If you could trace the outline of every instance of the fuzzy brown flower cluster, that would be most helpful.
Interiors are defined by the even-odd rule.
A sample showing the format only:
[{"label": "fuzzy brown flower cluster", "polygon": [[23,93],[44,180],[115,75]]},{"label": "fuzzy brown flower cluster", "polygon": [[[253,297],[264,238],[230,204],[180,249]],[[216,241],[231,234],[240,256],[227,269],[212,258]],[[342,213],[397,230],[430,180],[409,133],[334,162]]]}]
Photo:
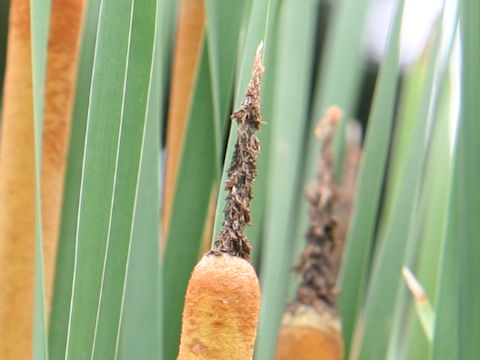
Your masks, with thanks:
[{"label": "fuzzy brown flower cluster", "polygon": [[261,43],[257,51],[253,66],[251,79],[246,91],[243,102],[239,109],[232,114],[231,118],[238,122],[237,140],[232,158],[225,189],[228,193],[224,210],[225,217],[221,231],[216,241],[217,248],[212,252],[221,252],[249,260],[251,247],[245,234],[244,227],[250,223],[250,203],[253,197],[252,190],[252,185],[257,174],[256,160],[260,152],[260,142],[255,134],[259,129],[262,122],[260,111],[260,94],[261,76],[264,70],[261,62],[263,46]]},{"label": "fuzzy brown flower cluster", "polygon": [[336,126],[340,118],[339,108],[333,107],[328,110],[326,117],[317,125],[316,136],[323,141],[321,151],[318,157],[317,175],[307,190],[307,197],[310,203],[309,214],[310,221],[306,236],[307,243],[302,253],[300,261],[295,270],[302,274],[302,280],[297,293],[297,299],[299,303],[311,305],[321,310],[326,304],[334,307],[336,294],[336,281],[339,260],[337,254],[337,248],[341,246],[337,231],[337,222],[334,216],[338,193],[334,178],[332,141]]}]

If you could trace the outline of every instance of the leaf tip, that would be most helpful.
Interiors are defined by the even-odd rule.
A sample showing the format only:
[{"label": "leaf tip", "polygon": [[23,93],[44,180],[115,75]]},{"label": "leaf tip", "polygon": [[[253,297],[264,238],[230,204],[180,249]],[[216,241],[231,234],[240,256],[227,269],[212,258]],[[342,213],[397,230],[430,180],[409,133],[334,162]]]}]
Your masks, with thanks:
[{"label": "leaf tip", "polygon": [[422,303],[427,301],[427,297],[425,292],[423,288],[419,282],[415,277],[411,271],[407,267],[403,267],[402,269],[402,273],[406,281],[407,285],[412,293],[417,303]]}]

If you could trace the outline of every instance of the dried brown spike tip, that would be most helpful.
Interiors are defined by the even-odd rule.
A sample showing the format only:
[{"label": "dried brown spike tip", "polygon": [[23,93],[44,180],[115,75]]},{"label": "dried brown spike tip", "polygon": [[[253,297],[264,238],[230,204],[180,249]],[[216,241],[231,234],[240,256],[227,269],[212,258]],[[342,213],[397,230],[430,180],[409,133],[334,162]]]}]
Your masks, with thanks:
[{"label": "dried brown spike tip", "polygon": [[302,253],[300,263],[295,269],[302,274],[302,280],[297,293],[297,303],[319,307],[325,303],[331,306],[335,312],[336,282],[336,277],[338,269],[338,259],[335,251],[339,245],[339,240],[336,233],[337,222],[334,216],[334,208],[338,195],[338,191],[334,181],[332,140],[335,133],[336,126],[340,120],[341,112],[338,107],[334,106],[327,111],[325,118],[318,125],[315,132],[317,137],[324,141],[318,158],[317,175],[307,191],[307,197],[310,203],[309,215],[310,219],[309,225],[306,235],[307,244]]},{"label": "dried brown spike tip", "polygon": [[262,41],[257,49],[253,65],[251,79],[248,85],[242,104],[239,109],[232,114],[231,118],[236,120],[239,125],[237,135],[237,140],[228,173],[225,189],[228,193],[224,210],[225,217],[221,231],[216,241],[217,249],[211,251],[215,253],[225,253],[249,260],[251,248],[243,228],[250,223],[250,202],[253,197],[252,190],[252,185],[257,173],[256,160],[260,151],[260,142],[255,133],[262,123],[260,112],[260,94],[261,76],[264,70],[262,65],[263,43]]},{"label": "dried brown spike tip", "polygon": [[338,199],[338,190],[335,184],[333,170],[333,156],[332,141],[335,133],[335,129],[341,118],[341,110],[335,106],[328,110],[325,117],[317,126],[315,134],[323,142],[318,158],[317,173],[315,178],[308,188],[307,195],[310,205],[309,211],[310,221],[306,236],[307,243],[301,255],[300,263],[295,269],[302,274],[302,278],[295,301],[288,307],[283,317],[277,345],[275,360],[282,360],[296,359],[301,360],[342,360],[344,356],[343,342],[341,332],[341,323],[336,305],[336,279],[339,261],[338,250],[342,241],[337,232],[337,222],[334,216],[334,212]]},{"label": "dried brown spike tip", "polygon": [[322,148],[328,147],[333,137],[335,130],[336,126],[339,122],[342,117],[342,111],[338,106],[334,105],[327,110],[325,117],[317,124],[315,131],[315,136],[320,140],[324,141]]}]

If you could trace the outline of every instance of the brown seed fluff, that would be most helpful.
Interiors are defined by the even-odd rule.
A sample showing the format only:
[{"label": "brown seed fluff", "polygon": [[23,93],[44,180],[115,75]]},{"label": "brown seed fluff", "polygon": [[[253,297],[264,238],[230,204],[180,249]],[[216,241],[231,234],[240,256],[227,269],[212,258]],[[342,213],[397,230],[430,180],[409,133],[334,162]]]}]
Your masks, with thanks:
[{"label": "brown seed fluff", "polygon": [[252,185],[257,173],[256,160],[260,152],[260,142],[255,134],[259,129],[262,123],[260,112],[260,92],[261,76],[264,70],[262,63],[263,42],[258,47],[253,66],[251,79],[247,88],[242,104],[239,109],[232,114],[231,118],[237,120],[239,125],[237,133],[237,140],[229,169],[225,188],[227,194],[224,211],[225,216],[222,228],[216,242],[218,248],[213,251],[226,253],[246,259],[250,258],[251,248],[244,230],[245,226],[250,224],[250,203],[253,197]]},{"label": "brown seed fluff", "polygon": [[251,359],[253,355],[260,301],[260,292],[258,278],[252,265],[244,259],[226,254],[206,254],[196,266],[191,276],[187,290],[184,308],[180,351],[177,360],[197,360],[201,359],[218,360],[242,360]]},{"label": "brown seed fluff", "polygon": [[307,197],[310,203],[309,214],[310,220],[306,236],[307,243],[301,255],[300,261],[295,270],[302,274],[302,279],[297,292],[297,302],[314,306],[320,302],[325,302],[334,308],[336,295],[336,280],[339,263],[336,251],[341,242],[337,235],[337,229],[338,223],[334,216],[334,212],[337,201],[338,193],[334,178],[333,165],[333,154],[332,143],[336,125],[340,121],[341,113],[337,107],[331,107],[322,121],[317,125],[316,135],[323,143],[318,158],[317,173],[315,178],[308,188]]}]

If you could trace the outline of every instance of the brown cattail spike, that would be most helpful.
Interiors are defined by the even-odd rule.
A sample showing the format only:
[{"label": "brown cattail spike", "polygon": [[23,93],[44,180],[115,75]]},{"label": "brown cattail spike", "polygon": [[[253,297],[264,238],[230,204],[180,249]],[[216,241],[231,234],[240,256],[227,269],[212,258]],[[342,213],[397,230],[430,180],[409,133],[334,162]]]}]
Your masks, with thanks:
[{"label": "brown cattail spike", "polygon": [[260,151],[260,141],[255,135],[262,123],[259,106],[260,102],[260,92],[261,76],[264,70],[262,64],[263,42],[258,47],[253,66],[251,79],[246,91],[244,99],[240,109],[233,113],[231,117],[239,123],[237,139],[229,170],[225,189],[228,193],[224,210],[225,217],[222,228],[216,241],[217,249],[212,252],[222,252],[249,260],[251,248],[245,235],[244,229],[250,222],[250,202],[253,197],[252,190],[252,185],[257,173],[256,160]]},{"label": "brown cattail spike", "polygon": [[336,248],[339,244],[336,235],[337,222],[333,215],[335,202],[337,197],[337,189],[334,181],[333,166],[333,157],[332,142],[336,127],[342,112],[336,107],[332,107],[327,112],[326,116],[318,125],[316,129],[316,135],[323,143],[318,159],[318,171],[314,181],[307,190],[307,194],[310,204],[310,221],[306,236],[307,244],[303,251],[300,263],[296,268],[303,276],[297,295],[297,300],[301,303],[315,306],[319,298],[331,305],[334,304],[336,293],[335,287],[338,264],[333,255]]},{"label": "brown cattail spike", "polygon": [[288,306],[283,318],[276,351],[276,360],[343,360],[343,342],[341,332],[341,324],[336,305],[336,276],[338,271],[339,259],[337,250],[341,245],[342,240],[337,237],[337,221],[334,217],[335,206],[337,202],[338,192],[334,179],[333,168],[333,155],[332,142],[336,126],[341,118],[341,110],[337,107],[332,107],[327,112],[326,116],[317,126],[315,134],[323,143],[318,159],[317,173],[313,183],[309,186],[307,194],[310,204],[309,214],[310,221],[306,237],[307,243],[302,253],[300,263],[295,269],[302,274],[302,280],[297,292],[297,296],[294,302]]}]

